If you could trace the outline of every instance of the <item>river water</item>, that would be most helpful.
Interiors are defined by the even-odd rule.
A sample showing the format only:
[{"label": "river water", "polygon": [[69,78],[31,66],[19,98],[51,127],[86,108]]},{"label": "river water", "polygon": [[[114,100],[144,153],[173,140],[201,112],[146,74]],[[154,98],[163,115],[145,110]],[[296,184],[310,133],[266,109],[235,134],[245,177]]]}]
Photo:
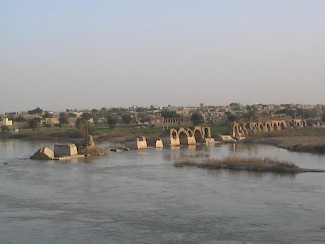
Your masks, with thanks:
[{"label": "river water", "polygon": [[[211,147],[131,151],[123,153],[112,153],[108,156],[81,159],[73,161],[33,161],[28,159],[36,150],[45,145],[53,149],[53,144],[46,142],[31,142],[16,140],[0,141],[0,243],[184,243],[325,243],[325,173],[306,173],[285,176],[268,173],[237,172],[224,170],[211,170],[196,168],[174,168],[173,161],[184,157],[201,158],[216,158],[229,156],[266,157],[282,160],[288,160],[301,167],[310,168],[325,169],[325,155],[291,152],[271,146],[263,145],[225,144]],[[102,144],[108,148],[110,144]]]}]

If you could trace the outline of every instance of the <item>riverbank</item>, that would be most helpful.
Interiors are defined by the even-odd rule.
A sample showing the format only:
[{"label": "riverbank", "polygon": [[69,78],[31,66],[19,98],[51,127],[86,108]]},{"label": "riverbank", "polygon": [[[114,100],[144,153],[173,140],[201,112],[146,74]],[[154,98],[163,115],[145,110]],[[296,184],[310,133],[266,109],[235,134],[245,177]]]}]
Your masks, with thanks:
[{"label": "riverbank", "polygon": [[29,129],[20,129],[19,132],[12,132],[0,133],[0,138],[9,139],[14,139],[35,140],[59,141],[63,140],[78,141],[84,138],[86,134],[82,130],[75,128],[40,128],[35,130]]},{"label": "riverbank", "polygon": [[[90,126],[88,129],[88,133],[94,136],[94,138],[97,142],[101,142],[108,141],[116,143],[122,143],[132,138],[140,137],[145,136],[149,140],[153,140],[158,138],[164,132],[164,128],[159,127],[131,126],[121,126],[112,128],[106,127],[102,127]],[[63,128],[53,127],[48,128],[42,127],[34,130],[30,129],[20,129],[19,132],[0,133],[0,138],[20,139],[31,140],[40,140],[57,141],[68,140],[72,141],[79,140],[85,137],[87,133],[86,128],[62,127]],[[222,133],[227,133],[227,126],[211,126],[211,134]]]},{"label": "riverbank", "polygon": [[[306,127],[304,128],[291,128],[284,130],[261,133],[247,136],[243,141],[243,143],[259,143],[272,145],[292,151],[321,153],[325,153],[325,127]],[[53,127],[51,128],[39,128],[34,130],[30,129],[21,129],[16,133],[0,133],[0,139],[3,138],[32,140],[61,141],[65,141],[76,142],[82,140],[86,135],[86,130],[83,128],[63,127],[61,128]],[[163,132],[163,128],[153,127],[144,127],[126,126],[124,127],[107,128],[89,127],[88,133],[94,136],[95,141],[99,142],[103,142],[107,141],[115,143],[123,143],[128,140],[144,136],[149,140],[157,139]],[[216,126],[211,128],[211,132],[213,135],[219,133],[226,134],[226,126]]]},{"label": "riverbank", "polygon": [[[85,137],[87,133],[85,129],[70,127],[57,128],[53,127],[54,128],[39,128],[34,130],[30,129],[20,129],[19,132],[0,133],[0,138],[20,139],[31,140],[44,140],[53,141],[68,140],[72,141],[79,140]],[[90,127],[88,129],[88,133],[93,135],[95,140],[101,142],[101,141],[122,142],[126,141],[128,138],[144,136],[148,138],[156,138],[163,132],[162,128],[157,128],[153,127],[149,128],[145,127],[128,127],[106,128],[102,128]]]},{"label": "riverbank", "polygon": [[246,136],[248,137],[242,142],[251,143],[257,143],[268,144],[292,151],[305,152],[321,153],[325,153],[325,127],[306,127],[304,128],[290,128],[285,130],[268,132]]},{"label": "riverbank", "polygon": [[[73,142],[82,140],[86,136],[86,132],[84,129],[72,128],[41,128],[36,130],[26,129],[20,129],[18,133],[17,132],[5,133],[0,133],[0,139],[19,139],[33,141],[42,141],[40,140],[49,141],[69,141]],[[104,141],[121,142],[125,140],[133,134],[124,133],[117,131],[113,131],[109,133],[99,130],[92,130],[88,132],[94,136],[95,140],[100,142]]]}]

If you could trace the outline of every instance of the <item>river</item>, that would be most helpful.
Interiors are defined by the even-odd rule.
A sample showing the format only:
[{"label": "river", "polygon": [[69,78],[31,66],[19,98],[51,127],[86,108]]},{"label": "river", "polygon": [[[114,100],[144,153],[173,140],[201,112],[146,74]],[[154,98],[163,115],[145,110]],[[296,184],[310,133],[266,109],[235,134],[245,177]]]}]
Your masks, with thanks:
[{"label": "river", "polygon": [[[48,142],[33,142],[18,140],[1,140],[0,145],[0,243],[184,243],[325,243],[325,173],[305,173],[294,175],[280,175],[269,173],[254,173],[223,170],[211,170],[196,168],[174,168],[173,161],[184,157],[201,158],[216,158],[230,156],[257,157],[269,157],[275,159],[290,161],[304,168],[325,169],[325,155],[291,152],[271,146],[254,144],[226,144],[207,147],[172,149],[152,149],[119,153],[111,153],[106,157],[87,158],[70,161],[35,161],[27,159],[43,145],[53,148],[53,144]],[[108,148],[110,144],[101,144]]]}]

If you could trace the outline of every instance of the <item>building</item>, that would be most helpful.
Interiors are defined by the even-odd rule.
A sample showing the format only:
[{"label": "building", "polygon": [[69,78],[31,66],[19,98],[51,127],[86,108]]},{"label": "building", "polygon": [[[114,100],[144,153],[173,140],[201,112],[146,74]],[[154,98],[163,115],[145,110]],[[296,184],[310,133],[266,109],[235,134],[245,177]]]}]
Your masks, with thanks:
[{"label": "building", "polygon": [[60,123],[59,118],[58,118],[52,117],[54,118],[46,118],[45,120],[45,124],[49,126],[53,126],[61,124]]},{"label": "building", "polygon": [[12,126],[13,125],[13,121],[8,119],[9,118],[4,118],[1,122],[0,120],[0,125],[3,126]]},{"label": "building", "polygon": [[164,123],[164,117],[163,117],[159,114],[157,115],[153,115],[149,116],[149,125],[157,127],[163,127]]},{"label": "building", "polygon": [[185,117],[181,118],[164,118],[163,125],[165,127],[172,127],[177,126],[188,127],[193,126],[193,124],[190,117]]},{"label": "building", "polygon": [[193,126],[193,124],[190,117],[174,118],[165,118],[160,115],[153,115],[148,118],[150,118],[149,125],[157,127],[172,127],[177,126],[175,127],[181,126],[186,127]]}]

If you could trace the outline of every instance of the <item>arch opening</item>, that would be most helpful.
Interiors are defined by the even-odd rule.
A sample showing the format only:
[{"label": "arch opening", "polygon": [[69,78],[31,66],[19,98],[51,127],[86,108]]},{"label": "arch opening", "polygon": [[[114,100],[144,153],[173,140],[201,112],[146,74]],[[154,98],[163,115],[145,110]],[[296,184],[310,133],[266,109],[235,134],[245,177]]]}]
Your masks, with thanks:
[{"label": "arch opening", "polygon": [[178,136],[179,136],[181,146],[182,145],[188,145],[188,136],[186,132],[184,131],[180,131]]},{"label": "arch opening", "polygon": [[201,131],[197,130],[195,130],[194,135],[196,142],[201,143],[205,142],[204,141]]}]

